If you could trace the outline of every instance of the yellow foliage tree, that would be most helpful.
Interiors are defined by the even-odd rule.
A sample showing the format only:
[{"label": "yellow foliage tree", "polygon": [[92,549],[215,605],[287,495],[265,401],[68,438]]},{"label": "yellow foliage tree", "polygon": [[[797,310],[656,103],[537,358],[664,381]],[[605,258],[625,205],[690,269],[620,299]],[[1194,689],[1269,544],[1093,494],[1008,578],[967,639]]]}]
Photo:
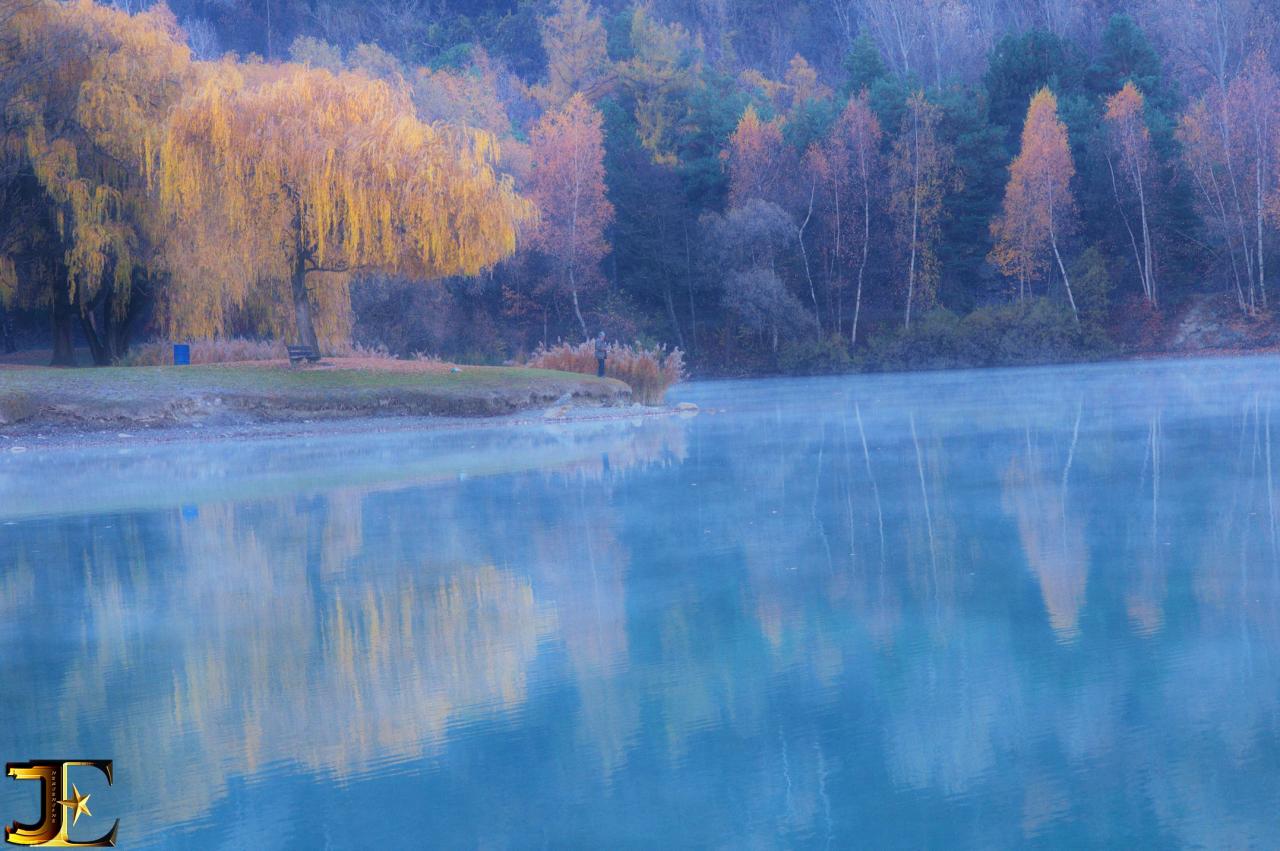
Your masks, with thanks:
[{"label": "yellow foliage tree", "polygon": [[635,115],[638,137],[655,162],[670,165],[677,162],[674,135],[677,125],[683,114],[682,98],[692,85],[700,69],[698,53],[694,41],[687,30],[680,23],[664,24],[655,18],[647,5],[638,5],[632,13],[630,32],[634,55],[618,65],[619,73],[635,100]]},{"label": "yellow foliage tree", "polygon": [[[420,122],[407,91],[358,73],[338,73],[294,65],[237,67],[224,62],[172,114],[159,156],[156,180],[162,205],[181,240],[174,240],[165,317],[172,330],[198,337],[219,333],[229,312],[264,304],[291,305],[295,339],[317,349],[316,312],[327,343],[345,334],[349,310],[346,289],[352,272],[371,269],[423,279],[476,274],[514,252],[519,228],[533,217],[532,207],[515,193],[510,180],[495,173],[498,147],[491,133]],[[267,320],[279,332],[289,319],[277,310]]]},{"label": "yellow foliage tree", "polygon": [[559,108],[576,94],[581,94],[593,101],[605,92],[613,82],[614,72],[608,57],[606,32],[599,16],[594,14],[588,0],[557,0],[554,12],[543,20],[541,37],[548,59],[548,79],[546,84],[534,87],[533,94],[547,110]]},{"label": "yellow foliage tree", "polygon": [[3,64],[27,65],[42,70],[6,92],[7,147],[24,157],[52,209],[63,251],[65,285],[48,294],[55,314],[55,363],[72,363],[70,318],[79,315],[96,363],[108,363],[122,354],[136,270],[151,263],[159,244],[154,206],[145,186],[149,161],[171,105],[180,95],[192,74],[192,63],[173,16],[163,6],[132,16],[86,0],[70,3],[32,0],[13,6],[4,17]]}]

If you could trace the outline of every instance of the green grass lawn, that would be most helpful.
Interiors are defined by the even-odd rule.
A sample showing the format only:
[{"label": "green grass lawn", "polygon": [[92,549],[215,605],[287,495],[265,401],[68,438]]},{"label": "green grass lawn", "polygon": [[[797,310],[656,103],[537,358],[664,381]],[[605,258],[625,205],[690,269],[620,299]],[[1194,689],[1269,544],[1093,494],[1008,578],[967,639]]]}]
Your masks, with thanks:
[{"label": "green grass lawn", "polygon": [[567,379],[577,380],[589,377],[555,371],[517,367],[461,367],[459,372],[432,372],[414,373],[335,368],[329,369],[224,365],[194,365],[188,366],[73,368],[69,369],[41,368],[6,370],[0,372],[0,386],[4,387],[82,392],[176,393],[186,391],[261,391],[320,390],[335,391],[414,387],[446,388],[497,387]]},{"label": "green grass lawn", "polygon": [[323,367],[253,366],[225,365],[54,369],[50,368],[0,369],[0,422],[48,419],[129,421],[181,419],[200,407],[221,406],[267,419],[287,419],[299,413],[352,416],[394,414],[478,416],[500,414],[551,403],[567,395],[579,401],[598,404],[625,402],[630,392],[618,381],[562,372],[514,367],[460,367],[460,372],[440,371],[408,372],[342,368],[339,361],[329,360]]}]

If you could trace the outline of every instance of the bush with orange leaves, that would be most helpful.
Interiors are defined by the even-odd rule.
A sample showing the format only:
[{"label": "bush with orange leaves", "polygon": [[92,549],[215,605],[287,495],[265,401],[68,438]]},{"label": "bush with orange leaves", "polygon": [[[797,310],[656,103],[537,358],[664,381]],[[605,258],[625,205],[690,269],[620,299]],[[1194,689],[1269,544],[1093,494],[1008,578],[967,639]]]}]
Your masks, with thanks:
[{"label": "bush with orange leaves", "polygon": [[[637,401],[647,405],[662,405],[666,390],[685,378],[683,352],[678,348],[668,351],[664,345],[646,349],[639,345],[626,345],[614,343],[607,346],[606,377],[617,378],[630,386]],[[577,345],[562,342],[551,348],[539,348],[527,364],[532,367],[595,375],[597,368],[594,340]]]}]

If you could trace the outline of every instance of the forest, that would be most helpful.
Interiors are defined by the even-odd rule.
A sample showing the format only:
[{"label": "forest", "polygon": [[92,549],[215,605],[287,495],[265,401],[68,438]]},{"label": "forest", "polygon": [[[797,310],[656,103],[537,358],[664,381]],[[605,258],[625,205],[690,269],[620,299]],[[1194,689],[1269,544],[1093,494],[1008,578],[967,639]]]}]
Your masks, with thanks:
[{"label": "forest", "polygon": [[696,374],[738,374],[1027,363],[1103,357],[1152,348],[1188,299],[1213,296],[1244,323],[1270,323],[1280,226],[1280,27],[1267,0],[689,0],[473,0],[174,0],[170,3],[0,0],[0,307],[5,347],[49,347],[54,364],[70,364],[80,344],[97,364],[128,362],[130,346],[149,339],[273,338],[335,351],[353,346],[485,363],[524,360],[542,347],[596,336],[680,349]]}]

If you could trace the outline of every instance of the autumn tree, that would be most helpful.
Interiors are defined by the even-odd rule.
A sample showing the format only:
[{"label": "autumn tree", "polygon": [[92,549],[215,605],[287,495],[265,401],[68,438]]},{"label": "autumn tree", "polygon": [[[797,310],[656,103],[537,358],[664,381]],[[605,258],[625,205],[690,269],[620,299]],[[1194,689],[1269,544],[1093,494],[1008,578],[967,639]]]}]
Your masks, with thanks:
[{"label": "autumn tree", "polygon": [[[130,323],[136,315],[135,286],[153,264],[162,235],[146,183],[150,159],[171,105],[180,97],[191,76],[191,62],[173,17],[163,5],[132,16],[86,0],[67,4],[35,0],[5,6],[0,21],[5,26],[2,63],[40,70],[36,74],[17,76],[4,104],[9,151],[19,151],[26,172],[33,176],[50,210],[62,251],[48,262],[54,269],[44,276],[52,287],[42,300],[52,304],[54,319],[54,364],[73,364],[71,322],[78,319],[96,364],[108,364],[123,355]],[[17,225],[26,228],[34,219]]]},{"label": "autumn tree", "polygon": [[727,152],[727,162],[730,181],[729,200],[731,206],[738,207],[754,197],[777,203],[781,198],[787,170],[785,160],[788,152],[784,146],[781,120],[762,121],[754,106],[749,105],[744,111],[730,140]]},{"label": "autumn tree", "polygon": [[958,178],[953,169],[953,149],[937,135],[942,111],[927,99],[922,91],[917,91],[908,98],[901,131],[894,142],[889,175],[891,194],[891,211],[895,222],[896,240],[904,260],[906,289],[904,327],[909,328],[914,305],[929,307],[934,303],[939,275],[937,245],[940,239],[944,196],[949,189],[957,185]]},{"label": "autumn tree", "polygon": [[503,141],[504,162],[507,154],[506,145],[511,133],[511,121],[497,93],[500,85],[499,72],[483,51],[477,49],[473,53],[471,66],[460,71],[445,69],[417,68],[411,78],[414,105],[419,118],[428,123],[437,121],[476,128],[489,132]]},{"label": "autumn tree", "polygon": [[808,250],[809,230],[814,221],[822,172],[821,153],[815,149],[804,167],[798,162],[793,148],[783,142],[783,119],[763,122],[753,106],[747,106],[730,140],[726,156],[730,181],[729,198],[731,209],[743,208],[751,200],[767,201],[784,209],[790,208],[796,212],[793,236],[800,253],[801,264],[815,321],[814,327],[819,339],[823,333],[813,267]]},{"label": "autumn tree", "polygon": [[515,251],[518,229],[532,212],[506,179],[495,175],[496,143],[489,133],[418,121],[407,92],[363,75],[285,65],[243,69],[224,65],[173,111],[159,154],[155,181],[170,222],[182,238],[172,242],[170,264],[175,283],[166,306],[170,328],[196,337],[219,333],[230,310],[261,304],[293,307],[268,318],[277,331],[291,319],[297,342],[318,348],[315,318],[318,311],[329,341],[341,335],[349,304],[346,287],[356,271],[375,270],[420,279],[475,274]]},{"label": "autumn tree", "polygon": [[1237,299],[1242,309],[1250,313],[1267,306],[1265,252],[1271,235],[1267,214],[1267,195],[1279,176],[1274,138],[1280,125],[1280,84],[1264,53],[1256,53],[1246,62],[1243,71],[1222,88],[1212,86],[1180,118],[1177,135],[1182,147],[1184,164],[1196,188],[1203,217],[1222,255],[1226,256]]},{"label": "autumn tree", "polygon": [[554,12],[542,21],[541,38],[548,59],[546,83],[535,87],[533,94],[547,109],[558,109],[577,93],[592,101],[605,93],[614,80],[614,72],[608,57],[606,33],[599,16],[593,13],[588,0],[556,0]]},{"label": "autumn tree", "polygon": [[[1153,182],[1150,175],[1153,167],[1150,135],[1144,115],[1144,95],[1132,82],[1128,82],[1107,100],[1105,118],[1108,134],[1106,157],[1114,196],[1132,246],[1144,295],[1150,304],[1156,305],[1157,299],[1151,230],[1149,222],[1149,195]],[[1126,186],[1137,206],[1139,230],[1136,235],[1125,208],[1125,201],[1121,198],[1120,182]],[[1121,175],[1117,181],[1117,168]]]},{"label": "autumn tree", "polygon": [[581,295],[603,284],[600,264],[610,249],[603,232],[613,219],[614,210],[606,195],[604,179],[602,115],[582,94],[570,98],[563,108],[547,112],[533,129],[530,140],[532,168],[529,184],[531,195],[541,218],[533,234],[531,246],[549,261],[552,269],[546,289],[553,293],[567,293],[584,339],[590,335],[582,312]]},{"label": "autumn tree", "polygon": [[656,20],[647,6],[638,4],[631,14],[630,35],[633,55],[618,65],[618,72],[635,101],[634,113],[638,138],[656,162],[672,166],[677,160],[674,145],[678,122],[682,116],[682,100],[694,84],[699,60],[693,41],[687,30],[678,23],[666,24]]},{"label": "autumn tree", "polygon": [[1265,51],[1260,50],[1249,58],[1242,73],[1233,81],[1228,91],[1229,108],[1241,118],[1233,145],[1240,153],[1242,168],[1245,173],[1243,191],[1248,199],[1242,205],[1247,211],[1251,220],[1255,263],[1260,303],[1264,309],[1267,305],[1266,272],[1267,249],[1270,238],[1267,216],[1268,196],[1280,174],[1280,152],[1277,148],[1277,138],[1280,134],[1280,82]]},{"label": "autumn tree", "polygon": [[1033,283],[1042,277],[1050,256],[1060,272],[1072,311],[1078,324],[1079,316],[1067,271],[1061,255],[1060,242],[1074,215],[1074,202],[1070,188],[1074,167],[1065,126],[1058,116],[1056,96],[1045,86],[1031,98],[1021,138],[1021,149],[1011,166],[1001,212],[990,226],[994,244],[990,259],[1004,274],[1018,279],[1020,297],[1030,293]]},{"label": "autumn tree", "polygon": [[[815,162],[825,185],[826,222],[829,264],[828,275],[839,294],[852,282],[854,300],[850,331],[850,346],[856,346],[871,239],[873,201],[879,194],[880,149],[882,136],[880,124],[870,107],[866,90],[849,100],[822,146]],[[843,327],[839,305],[843,300],[838,298],[836,322],[837,330]]]}]

